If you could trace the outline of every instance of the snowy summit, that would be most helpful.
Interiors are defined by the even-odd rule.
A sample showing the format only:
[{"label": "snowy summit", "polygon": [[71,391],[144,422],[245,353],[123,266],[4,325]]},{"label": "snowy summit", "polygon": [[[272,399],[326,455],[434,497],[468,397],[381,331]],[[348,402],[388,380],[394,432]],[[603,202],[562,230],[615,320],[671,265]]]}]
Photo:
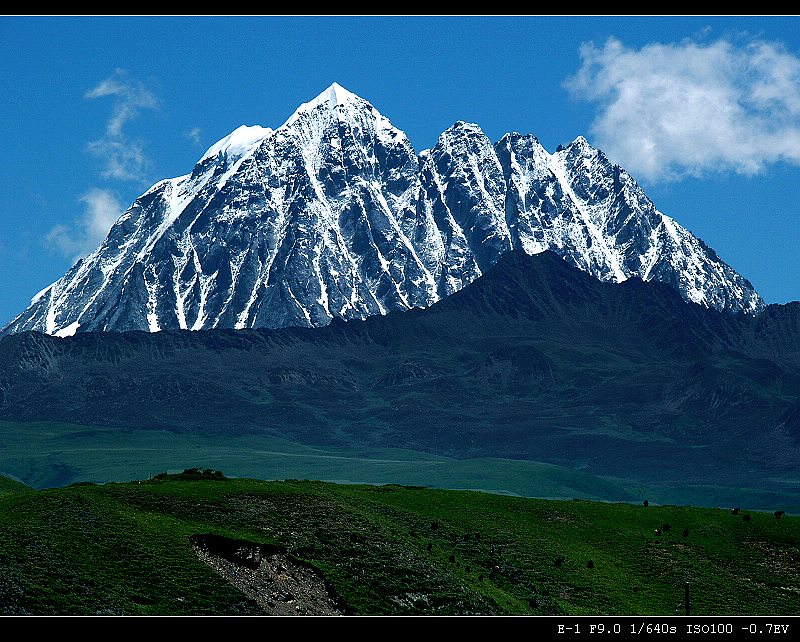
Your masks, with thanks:
[{"label": "snowy summit", "polygon": [[242,125],[227,136],[210,147],[201,158],[199,163],[206,159],[215,157],[222,153],[237,158],[241,156],[272,132],[272,129],[259,126],[250,126]]},{"label": "snowy summit", "polygon": [[312,111],[321,106],[326,105],[331,108],[349,103],[367,102],[355,94],[345,89],[339,83],[334,82],[314,99],[300,105],[284,124],[283,127],[289,126],[297,120],[300,115]]}]

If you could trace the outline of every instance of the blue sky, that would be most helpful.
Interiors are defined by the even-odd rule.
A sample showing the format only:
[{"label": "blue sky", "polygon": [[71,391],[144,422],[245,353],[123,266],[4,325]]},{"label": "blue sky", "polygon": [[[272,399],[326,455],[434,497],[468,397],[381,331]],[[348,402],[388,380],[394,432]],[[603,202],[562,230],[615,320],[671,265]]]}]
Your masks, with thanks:
[{"label": "blue sky", "polygon": [[188,173],[206,148],[242,124],[279,127],[300,103],[310,100],[334,81],[368,100],[408,135],[418,152],[434,145],[440,133],[458,120],[476,121],[493,141],[510,131],[535,134],[550,152],[582,134],[638,179],[659,209],[693,231],[753,284],[769,304],[800,299],[800,267],[797,190],[800,183],[800,17],[181,17],[0,17],[0,118],[4,156],[0,178],[0,326],[24,309],[34,294],[64,274],[76,257],[96,247],[115,218],[156,180]]}]

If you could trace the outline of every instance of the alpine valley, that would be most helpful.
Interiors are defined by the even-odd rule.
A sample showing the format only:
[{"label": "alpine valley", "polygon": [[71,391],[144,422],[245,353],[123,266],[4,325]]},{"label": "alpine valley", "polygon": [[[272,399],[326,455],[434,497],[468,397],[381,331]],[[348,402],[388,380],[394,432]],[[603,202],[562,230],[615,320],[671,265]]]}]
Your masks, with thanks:
[{"label": "alpine valley", "polygon": [[485,489],[524,495],[630,501],[800,509],[800,303],[766,306],[750,284],[703,242],[657,209],[632,177],[581,137],[549,154],[532,135],[506,134],[494,145],[477,125],[459,121],[441,135],[434,149],[420,152],[368,102],[335,84],[299,109],[279,128],[241,127],[211,147],[188,175],[159,181],[122,214],[100,247],[35,297],[29,307],[3,329],[0,358],[0,470],[36,487],[64,485],[77,480],[123,480],[198,465],[265,479],[292,477]]}]

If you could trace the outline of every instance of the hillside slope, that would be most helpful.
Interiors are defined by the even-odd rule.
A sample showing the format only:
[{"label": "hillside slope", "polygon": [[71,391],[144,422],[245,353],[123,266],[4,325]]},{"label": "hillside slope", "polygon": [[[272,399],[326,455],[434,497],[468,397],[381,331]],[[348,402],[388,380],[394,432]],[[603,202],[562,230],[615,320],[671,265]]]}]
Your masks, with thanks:
[{"label": "hillside slope", "polygon": [[283,575],[295,575],[304,567],[325,589],[329,606],[350,614],[674,614],[683,597],[684,582],[691,584],[693,615],[795,614],[800,581],[798,549],[800,523],[796,517],[760,513],[732,515],[730,510],[525,499],[479,493],[394,486],[344,486],[305,481],[265,482],[227,479],[196,472],[125,484],[83,485],[0,498],[0,614],[112,614],[116,615],[257,614],[280,605],[308,613],[310,599],[306,593],[286,594],[271,576],[248,588],[250,598],[207,564],[210,558],[247,578],[278,558],[284,560]]},{"label": "hillside slope", "polygon": [[743,486],[792,482],[800,468],[800,323],[799,304],[769,307],[758,317],[733,316],[684,302],[669,286],[632,279],[620,284],[602,283],[548,251],[534,256],[511,250],[482,278],[429,308],[306,329],[179,332],[83,333],[64,339],[29,332],[0,340],[0,419],[13,422],[51,421],[131,431],[161,430],[184,435],[267,436],[328,448],[401,448],[461,459],[491,457],[537,461],[645,482]]}]

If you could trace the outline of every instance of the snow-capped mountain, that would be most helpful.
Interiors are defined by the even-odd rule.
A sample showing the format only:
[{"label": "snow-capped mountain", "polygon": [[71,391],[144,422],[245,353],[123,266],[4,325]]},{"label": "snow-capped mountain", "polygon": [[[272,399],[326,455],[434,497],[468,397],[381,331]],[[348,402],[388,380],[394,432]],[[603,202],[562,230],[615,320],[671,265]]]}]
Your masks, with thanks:
[{"label": "snow-capped mountain", "polygon": [[654,206],[633,178],[581,137],[550,155],[533,135],[507,134],[494,145],[476,124],[458,122],[441,135],[435,147],[417,155],[408,138],[368,102],[335,84],[301,107],[278,129],[242,126],[210,148],[188,175],[160,181],[139,197],[114,225],[102,245],[34,298],[29,308],[4,328],[3,334],[31,330],[63,336],[80,331],[322,326],[335,317],[350,319],[430,305],[478,278],[506,251],[516,247],[532,255],[550,248],[571,263],[605,281],[623,281],[633,276],[670,283],[685,300],[722,310],[755,314],[765,306],[753,287],[700,240]]}]

